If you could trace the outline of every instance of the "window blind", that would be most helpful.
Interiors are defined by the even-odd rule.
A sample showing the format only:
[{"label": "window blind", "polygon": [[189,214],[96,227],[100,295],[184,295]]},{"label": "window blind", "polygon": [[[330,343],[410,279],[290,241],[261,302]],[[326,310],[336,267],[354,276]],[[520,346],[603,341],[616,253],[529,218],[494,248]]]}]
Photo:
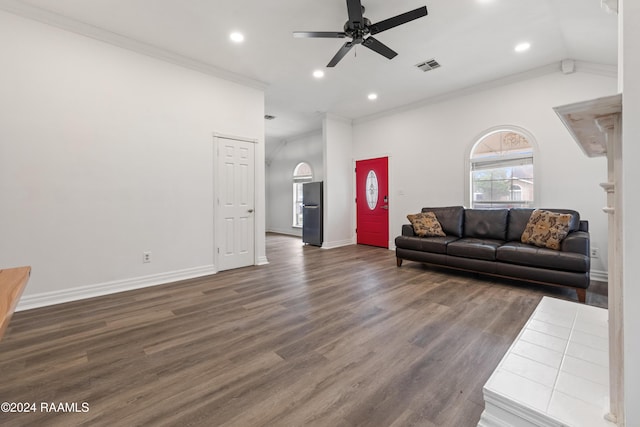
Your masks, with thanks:
[{"label": "window blind", "polygon": [[506,158],[495,159],[471,160],[471,171],[486,170],[500,168],[519,166],[529,165],[533,164],[533,157],[530,156],[526,157]]}]

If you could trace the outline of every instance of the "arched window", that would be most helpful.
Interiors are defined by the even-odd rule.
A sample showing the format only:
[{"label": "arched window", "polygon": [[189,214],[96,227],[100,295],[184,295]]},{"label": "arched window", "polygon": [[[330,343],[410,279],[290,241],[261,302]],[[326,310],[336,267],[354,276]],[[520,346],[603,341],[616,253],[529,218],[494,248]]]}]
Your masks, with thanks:
[{"label": "arched window", "polygon": [[302,227],[303,223],[303,189],[302,184],[306,182],[311,182],[313,178],[312,170],[309,164],[301,161],[295,168],[293,174],[293,227]]},{"label": "arched window", "polygon": [[523,132],[507,129],[488,131],[476,141],[470,153],[470,204],[474,208],[527,207],[532,207],[534,203],[534,169],[533,165],[534,149],[531,138]]}]

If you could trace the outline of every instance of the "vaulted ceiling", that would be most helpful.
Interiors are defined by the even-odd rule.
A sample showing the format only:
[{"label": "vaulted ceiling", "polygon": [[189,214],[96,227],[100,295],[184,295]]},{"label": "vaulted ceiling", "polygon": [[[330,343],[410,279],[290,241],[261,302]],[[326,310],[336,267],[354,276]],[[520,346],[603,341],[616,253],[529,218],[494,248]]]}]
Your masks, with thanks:
[{"label": "vaulted ceiling", "polygon": [[[0,7],[11,10],[22,10],[33,16],[45,16],[49,22],[58,19],[62,26],[84,28],[81,32],[92,32],[128,40],[182,57],[243,81],[266,86],[265,112],[277,118],[267,123],[267,139],[279,140],[320,128],[322,115],[327,112],[351,119],[363,118],[405,105],[554,64],[568,58],[584,63],[615,66],[617,62],[617,14],[604,11],[598,0],[363,0],[366,18],[376,22],[424,5],[428,7],[428,16],[378,34],[376,38],[396,51],[399,56],[389,60],[361,46],[354,49],[334,68],[325,68],[345,39],[304,39],[291,37],[293,31],[341,31],[347,17],[346,0],[90,0],[0,0]],[[428,72],[419,71],[415,65],[434,57],[442,66]],[[245,39],[240,45],[229,41],[231,31],[243,32]],[[524,40],[532,45],[527,52],[515,52],[514,47]],[[325,76],[319,80],[312,76],[313,70],[325,70]],[[379,95],[376,101],[369,101],[366,96],[373,91]]]}]

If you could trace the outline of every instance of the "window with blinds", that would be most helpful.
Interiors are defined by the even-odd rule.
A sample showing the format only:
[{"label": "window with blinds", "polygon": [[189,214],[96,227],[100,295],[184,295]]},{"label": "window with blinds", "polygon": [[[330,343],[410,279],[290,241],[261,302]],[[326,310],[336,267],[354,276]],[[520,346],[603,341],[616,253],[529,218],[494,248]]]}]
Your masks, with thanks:
[{"label": "window with blinds", "polygon": [[471,204],[473,208],[530,207],[534,205],[534,184],[533,147],[524,135],[511,131],[494,131],[481,138],[475,145],[471,153],[470,166]]}]

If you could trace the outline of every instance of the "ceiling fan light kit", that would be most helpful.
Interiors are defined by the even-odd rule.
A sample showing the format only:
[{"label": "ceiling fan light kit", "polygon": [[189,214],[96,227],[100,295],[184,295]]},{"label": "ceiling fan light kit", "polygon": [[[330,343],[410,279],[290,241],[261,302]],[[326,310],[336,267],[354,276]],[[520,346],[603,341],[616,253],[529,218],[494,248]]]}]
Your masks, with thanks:
[{"label": "ceiling fan light kit", "polygon": [[398,54],[387,46],[371,36],[427,15],[427,10],[426,6],[421,7],[413,10],[373,24],[367,18],[363,16],[365,9],[360,0],[346,0],[348,13],[348,20],[344,25],[343,32],[306,32],[298,31],[293,33],[294,37],[303,38],[351,38],[351,41],[346,42],[339,50],[327,65],[327,67],[335,67],[338,63],[350,50],[353,47],[360,44],[389,59],[393,58]]}]

